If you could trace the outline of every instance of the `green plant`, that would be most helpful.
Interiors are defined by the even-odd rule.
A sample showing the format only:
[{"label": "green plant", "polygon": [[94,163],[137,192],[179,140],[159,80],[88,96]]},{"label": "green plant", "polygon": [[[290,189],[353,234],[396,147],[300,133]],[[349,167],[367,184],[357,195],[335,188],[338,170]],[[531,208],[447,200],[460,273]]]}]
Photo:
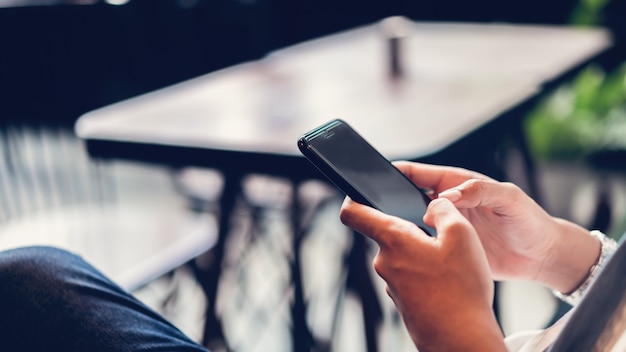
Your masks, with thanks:
[{"label": "green plant", "polygon": [[570,19],[570,23],[574,25],[580,26],[584,26],[597,25],[603,23],[603,18],[602,13],[604,9],[610,0],[580,0],[572,12]]},{"label": "green plant", "polygon": [[[551,94],[542,100],[529,115],[526,121],[526,131],[533,154],[540,159],[559,159],[564,160],[581,159],[594,152],[605,150],[626,150],[626,62],[612,72],[606,72],[598,65],[592,64],[582,71],[573,81],[558,88]],[[576,26],[593,26],[602,24],[603,11],[610,0],[580,0],[571,16],[571,25]]]},{"label": "green plant", "polygon": [[569,84],[561,86],[540,102],[527,119],[526,130],[533,154],[541,159],[556,159],[567,160],[578,159],[600,150],[622,149],[626,151],[626,62],[609,75],[596,65],[590,65],[578,75],[574,81]]}]

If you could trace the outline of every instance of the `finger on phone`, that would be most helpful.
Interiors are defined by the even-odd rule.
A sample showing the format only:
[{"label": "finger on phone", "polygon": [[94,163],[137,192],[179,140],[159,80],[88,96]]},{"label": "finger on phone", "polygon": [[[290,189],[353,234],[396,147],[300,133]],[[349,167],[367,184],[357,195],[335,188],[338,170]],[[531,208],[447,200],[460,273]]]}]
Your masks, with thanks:
[{"label": "finger on phone", "polygon": [[471,179],[455,187],[442,192],[439,195],[440,198],[446,198],[454,203],[457,208],[473,208],[481,206],[496,208],[504,207],[516,202],[517,197],[524,193],[516,186],[510,183],[485,180]]},{"label": "finger on phone", "polygon": [[396,161],[393,164],[416,185],[421,188],[432,190],[436,192],[455,186],[469,179],[489,179],[486,176],[466,169],[448,166],[444,166],[414,162],[402,161]]},{"label": "finger on phone", "polygon": [[346,197],[342,205],[340,212],[340,219],[342,223],[359,233],[370,238],[376,242],[382,247],[386,247],[393,246],[403,241],[406,236],[412,236],[418,231],[421,237],[432,238],[413,223],[395,216],[391,216],[371,207],[356,202]]},{"label": "finger on phone", "polygon": [[439,240],[443,240],[447,234],[458,231],[456,228],[464,230],[472,229],[472,227],[468,220],[462,215],[452,202],[444,198],[439,198],[430,203],[424,219],[425,223],[436,228]]}]

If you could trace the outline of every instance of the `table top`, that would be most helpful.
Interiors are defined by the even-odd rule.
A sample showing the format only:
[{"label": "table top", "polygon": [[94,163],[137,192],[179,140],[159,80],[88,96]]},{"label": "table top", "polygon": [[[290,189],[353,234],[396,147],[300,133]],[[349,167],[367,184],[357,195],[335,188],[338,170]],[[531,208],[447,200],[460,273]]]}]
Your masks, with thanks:
[{"label": "table top", "polygon": [[333,118],[345,119],[386,156],[392,159],[410,159],[433,153],[447,146],[535,95],[542,86],[592,58],[611,45],[611,37],[604,29],[578,29],[550,26],[410,22],[408,37],[402,39],[400,55],[406,75],[397,80],[388,75],[388,42],[377,25],[365,26],[279,50],[258,61],[245,63],[206,75],[87,113],[78,120],[75,127],[78,135],[86,140],[126,142],[293,156],[299,155],[295,142],[301,134]]}]

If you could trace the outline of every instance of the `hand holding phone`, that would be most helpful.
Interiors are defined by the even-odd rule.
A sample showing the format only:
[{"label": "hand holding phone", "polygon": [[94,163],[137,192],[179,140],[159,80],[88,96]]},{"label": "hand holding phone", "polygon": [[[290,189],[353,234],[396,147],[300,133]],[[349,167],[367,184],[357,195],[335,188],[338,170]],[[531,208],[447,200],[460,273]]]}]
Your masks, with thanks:
[{"label": "hand holding phone", "polygon": [[414,223],[431,236],[436,236],[435,230],[424,224],[422,218],[426,211],[430,198],[415,185],[388,160],[343,120],[335,119],[301,136],[298,141],[298,147],[305,157],[309,160],[331,181],[344,193],[357,202],[373,207],[387,214],[397,216]]}]

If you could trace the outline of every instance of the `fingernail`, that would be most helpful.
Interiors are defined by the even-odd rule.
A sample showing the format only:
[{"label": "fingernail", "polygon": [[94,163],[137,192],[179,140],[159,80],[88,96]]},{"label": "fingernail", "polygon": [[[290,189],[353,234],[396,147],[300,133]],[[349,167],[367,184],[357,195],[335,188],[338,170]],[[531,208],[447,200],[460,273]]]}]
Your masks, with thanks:
[{"label": "fingernail", "polygon": [[442,197],[447,199],[453,202],[455,202],[461,199],[462,194],[460,190],[453,188],[454,189],[449,189],[442,192],[437,195],[441,198]]}]

